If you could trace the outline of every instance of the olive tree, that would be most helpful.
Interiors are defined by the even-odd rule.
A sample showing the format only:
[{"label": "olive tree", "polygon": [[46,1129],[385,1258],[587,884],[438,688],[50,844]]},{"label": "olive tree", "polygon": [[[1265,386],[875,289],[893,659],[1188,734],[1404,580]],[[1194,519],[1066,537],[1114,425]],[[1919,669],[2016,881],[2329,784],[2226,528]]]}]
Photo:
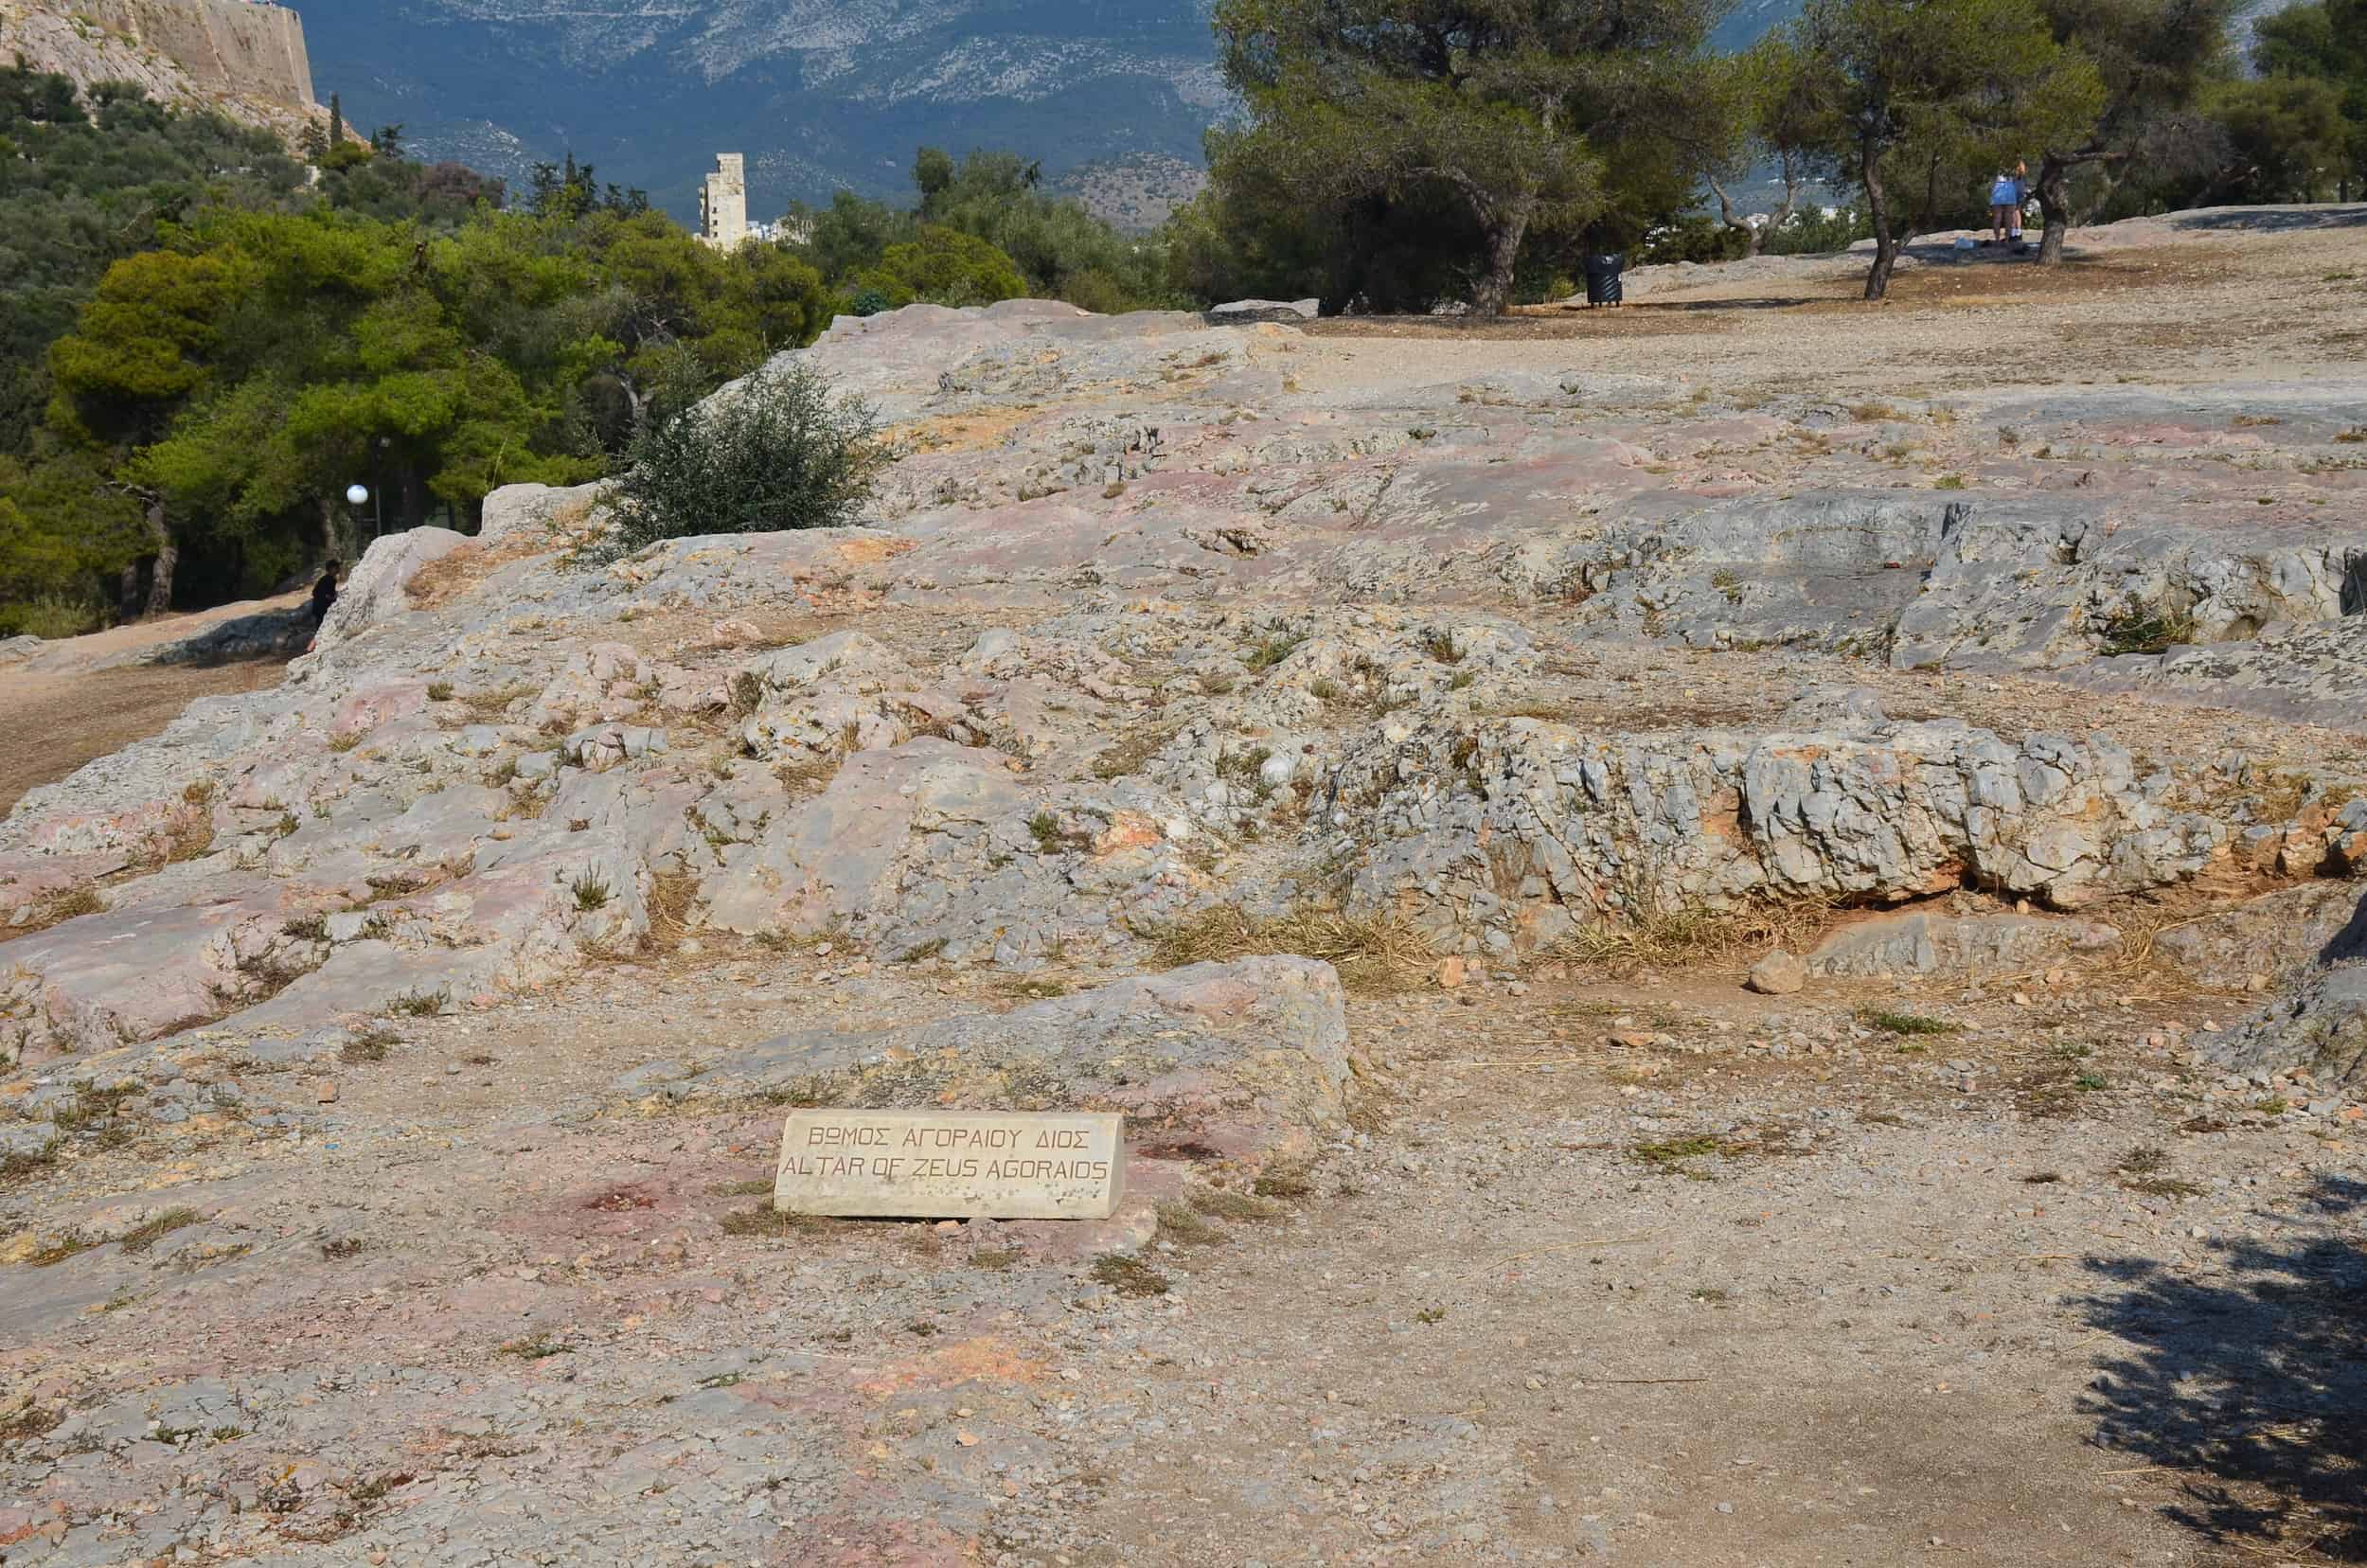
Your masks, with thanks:
[{"label": "olive tree", "polygon": [[2072,221],[2070,184],[2073,171],[2084,166],[2117,166],[2187,140],[2180,117],[2189,116],[2206,88],[2229,72],[2228,30],[2237,0],[2041,0],[2041,9],[2054,39],[2091,60],[2103,89],[2096,114],[2084,123],[2066,122],[2059,136],[2042,145],[2037,187],[2044,220],[2038,260],[2057,265]]},{"label": "olive tree", "polygon": [[1603,147],[1684,117],[1713,9],[1707,0],[1219,0],[1215,16],[1225,74],[1249,109],[1248,130],[1225,143],[1229,156],[1313,213],[1350,211],[1366,203],[1444,199],[1467,218],[1478,240],[1470,301],[1482,314],[1500,314],[1510,301],[1523,242],[1537,227],[1581,225],[1607,205]]},{"label": "olive tree", "polygon": [[1877,245],[1863,292],[1868,301],[1884,298],[1902,240],[1894,170],[1966,172],[2009,156],[2020,147],[2053,145],[2094,123],[2103,106],[2103,88],[2094,65],[2081,52],[2056,42],[2035,0],[1811,0],[1789,35],[1798,51],[1799,80],[1813,94],[1817,144],[1831,172],[1863,193]]}]

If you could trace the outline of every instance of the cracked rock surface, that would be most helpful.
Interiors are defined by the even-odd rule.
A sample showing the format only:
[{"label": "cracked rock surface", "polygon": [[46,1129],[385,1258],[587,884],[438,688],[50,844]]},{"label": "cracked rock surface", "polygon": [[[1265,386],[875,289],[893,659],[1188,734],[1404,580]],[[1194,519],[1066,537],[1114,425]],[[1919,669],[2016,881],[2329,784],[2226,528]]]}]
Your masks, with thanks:
[{"label": "cracked rock surface", "polygon": [[[1014,1563],[1815,1561],[1843,1527],[1885,1561],[1951,1544],[1984,1561],[2201,1561],[2213,1530],[2263,1551],[2367,1531],[2342,1419],[2367,1398],[2333,1302],[2359,1289],[2366,890],[2367,376],[2314,317],[2367,227],[2186,243],[2259,295],[2194,329],[2287,356],[2274,376],[2164,346],[2138,383],[1929,383],[1878,365],[1842,391],[1808,383],[1781,343],[1713,311],[1626,312],[1603,340],[1006,305],[845,320],[802,356],[878,405],[899,454],[861,527],[676,540],[593,567],[600,490],[499,491],[473,538],[426,528],[374,543],[312,646],[274,687],[199,700],[161,732],[25,795],[0,831],[0,1561]],[[803,1103],[1121,1109],[1133,1139],[1126,1206],[1091,1224],[788,1221],[766,1204],[782,1107]],[[234,620],[154,662],[253,650],[285,631]],[[1885,330],[1951,332],[1965,308],[1911,288]],[[2245,1470],[2211,1434],[2278,1422],[2293,1435]],[[2135,284],[2091,308],[2133,332],[2166,293]],[[2172,1483],[2232,1487],[2216,1523],[2180,1514]]]}]

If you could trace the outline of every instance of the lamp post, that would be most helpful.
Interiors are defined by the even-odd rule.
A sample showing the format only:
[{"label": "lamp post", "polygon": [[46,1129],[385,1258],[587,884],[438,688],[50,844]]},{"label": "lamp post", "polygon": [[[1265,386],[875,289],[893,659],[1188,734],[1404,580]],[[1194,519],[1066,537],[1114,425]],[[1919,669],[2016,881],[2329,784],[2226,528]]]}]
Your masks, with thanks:
[{"label": "lamp post", "polygon": [[344,495],[350,507],[356,510],[371,501],[374,495],[370,488],[359,482],[355,482],[348,487]]}]

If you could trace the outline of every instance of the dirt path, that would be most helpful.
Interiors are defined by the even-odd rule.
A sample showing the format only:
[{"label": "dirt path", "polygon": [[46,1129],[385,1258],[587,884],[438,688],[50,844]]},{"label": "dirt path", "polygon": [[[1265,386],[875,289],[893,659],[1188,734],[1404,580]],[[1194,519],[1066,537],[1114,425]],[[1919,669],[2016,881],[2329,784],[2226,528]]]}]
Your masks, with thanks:
[{"label": "dirt path", "polygon": [[196,698],[258,689],[276,684],[285,666],[274,659],[210,667],[141,665],[127,662],[144,650],[196,634],[222,621],[299,603],[305,596],[294,594],[268,600],[239,602],[202,612],[138,622],[43,645],[30,660],[0,665],[0,730],[9,740],[0,751],[0,815],[30,789],[66,776],[86,763],[160,731]]},{"label": "dirt path", "polygon": [[2173,220],[2150,220],[2091,232],[2061,270],[2022,261],[1923,264],[1896,275],[1888,303],[1869,307],[1859,298],[1865,265],[1860,258],[1767,258],[1719,268],[1653,269],[1653,284],[1628,308],[1614,312],[1533,307],[1501,322],[1475,324],[1450,319],[1345,318],[1318,322],[1298,377],[1309,390],[1331,391],[1528,371],[1667,374],[1673,368],[1722,394],[1877,388],[1906,397],[1978,394],[2002,387],[2144,381],[2151,386],[2246,379],[2304,380],[2318,368],[2355,364],[2367,344],[2358,323],[2367,307],[2367,207],[2330,209],[2323,226],[2284,233],[2242,228],[2172,231]]}]

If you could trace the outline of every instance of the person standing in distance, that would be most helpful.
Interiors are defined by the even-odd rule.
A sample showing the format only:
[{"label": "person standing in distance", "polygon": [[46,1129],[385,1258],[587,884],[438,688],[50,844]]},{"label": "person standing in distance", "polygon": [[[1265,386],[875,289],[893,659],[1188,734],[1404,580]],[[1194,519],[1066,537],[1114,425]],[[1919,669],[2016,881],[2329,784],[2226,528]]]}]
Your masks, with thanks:
[{"label": "person standing in distance", "polygon": [[2009,227],[2013,239],[2020,240],[2021,227],[2021,209],[2026,165],[2018,163],[2010,172],[2002,167],[1992,183],[1989,195],[1990,214],[1993,232],[1992,243],[2002,244],[2007,241]]},{"label": "person standing in distance", "polygon": [[341,563],[333,558],[326,562],[323,571],[312,591],[311,611],[316,633],[338,597],[337,574]]}]

